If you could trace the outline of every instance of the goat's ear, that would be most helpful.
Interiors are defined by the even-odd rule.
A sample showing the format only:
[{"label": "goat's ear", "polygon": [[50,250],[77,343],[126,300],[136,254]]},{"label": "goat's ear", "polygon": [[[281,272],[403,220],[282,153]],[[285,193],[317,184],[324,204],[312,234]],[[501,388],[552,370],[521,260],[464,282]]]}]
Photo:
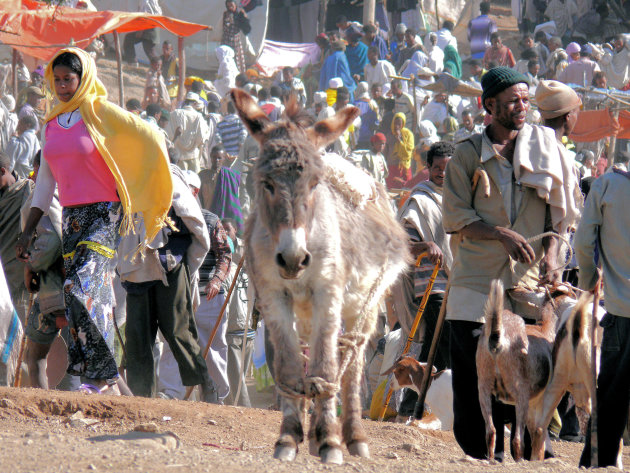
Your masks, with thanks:
[{"label": "goat's ear", "polygon": [[[442,370],[437,372],[431,375],[433,380],[437,380],[441,375],[445,373],[446,370]],[[434,366],[434,370],[436,369]]]},{"label": "goat's ear", "polygon": [[306,130],[308,138],[317,149],[324,147],[331,143],[341,135],[355,119],[360,113],[358,108],[354,107],[347,107],[337,112],[335,116],[322,120],[316,123],[311,127]]},{"label": "goat's ear", "polygon": [[396,363],[394,363],[389,369],[379,375],[383,376],[388,375],[391,373],[392,373],[396,366]]},{"label": "goat's ear", "polygon": [[[425,371],[426,373],[427,364],[428,363],[421,362],[420,365],[424,373]],[[437,372],[437,368],[434,366],[433,365],[431,371],[432,375],[436,373]]]},{"label": "goat's ear", "polygon": [[271,121],[249,94],[242,90],[234,88],[229,91],[238,114],[251,135],[261,144],[266,140],[266,133],[271,125]]}]

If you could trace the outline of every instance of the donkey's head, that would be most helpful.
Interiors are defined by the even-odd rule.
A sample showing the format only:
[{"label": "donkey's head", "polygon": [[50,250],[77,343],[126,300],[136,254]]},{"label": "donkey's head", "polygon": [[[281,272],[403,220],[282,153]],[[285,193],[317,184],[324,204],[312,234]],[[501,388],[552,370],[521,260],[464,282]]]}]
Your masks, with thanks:
[{"label": "donkey's head", "polygon": [[312,256],[309,252],[307,243],[311,230],[317,186],[323,178],[324,168],[318,150],[336,139],[358,115],[358,108],[348,108],[341,111],[335,116],[314,124],[299,108],[293,98],[285,110],[286,119],[274,124],[246,92],[232,88],[231,95],[240,117],[252,136],[258,141],[261,151],[253,171],[257,210],[262,222],[270,233],[275,249],[275,260],[281,277],[288,279],[298,279],[311,262]]}]

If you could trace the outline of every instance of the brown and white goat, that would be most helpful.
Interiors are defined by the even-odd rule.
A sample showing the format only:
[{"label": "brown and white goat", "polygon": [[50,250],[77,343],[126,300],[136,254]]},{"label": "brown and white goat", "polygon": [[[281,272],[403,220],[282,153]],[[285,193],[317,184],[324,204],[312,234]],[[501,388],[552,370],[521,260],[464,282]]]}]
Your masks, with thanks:
[{"label": "brown and white goat", "polygon": [[479,398],[481,409],[486,425],[486,440],[489,459],[493,459],[496,440],[496,432],[492,418],[492,396],[505,403],[515,405],[516,415],[512,445],[514,458],[517,462],[523,458],[523,442],[525,425],[531,433],[536,431],[536,405],[541,402],[547,385],[551,378],[553,367],[553,346],[555,335],[555,315],[551,303],[542,307],[542,325],[526,325],[523,318],[504,308],[504,290],[501,281],[493,280],[485,310],[485,322],[478,344],[476,358]]},{"label": "brown and white goat", "polygon": [[[431,373],[432,380],[426,396],[425,402],[438,422],[429,421],[424,423],[420,420],[411,424],[417,427],[430,430],[453,430],[453,405],[452,374],[450,369],[438,371],[433,367]],[[419,394],[423,378],[427,369],[427,364],[420,362],[408,355],[403,355],[398,358],[392,367],[387,370],[383,375],[393,374],[391,389],[396,390],[404,388],[410,388]]]}]

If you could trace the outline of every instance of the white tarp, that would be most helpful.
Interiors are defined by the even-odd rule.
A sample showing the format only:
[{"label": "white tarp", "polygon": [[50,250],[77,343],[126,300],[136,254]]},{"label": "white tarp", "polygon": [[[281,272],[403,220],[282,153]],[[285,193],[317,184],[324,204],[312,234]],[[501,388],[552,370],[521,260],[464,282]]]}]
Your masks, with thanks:
[{"label": "white tarp", "polygon": [[[163,15],[213,27],[212,31],[198,33],[185,39],[186,65],[190,67],[201,70],[217,70],[218,64],[214,52],[215,48],[220,44],[222,33],[222,20],[225,9],[225,0],[160,0]],[[262,5],[255,8],[248,14],[252,29],[248,36],[256,53],[260,53],[266,33],[267,21],[268,0],[262,0]],[[137,11],[138,0],[99,0],[96,4],[99,10]],[[159,34],[160,41],[170,40],[177,49],[177,39],[172,35],[160,29]]]},{"label": "white tarp", "polygon": [[287,43],[268,40],[265,40],[263,46],[261,54],[257,62],[267,76],[271,76],[272,74],[286,66],[297,67],[302,67],[310,63],[317,63],[319,59],[320,50],[316,43]]}]

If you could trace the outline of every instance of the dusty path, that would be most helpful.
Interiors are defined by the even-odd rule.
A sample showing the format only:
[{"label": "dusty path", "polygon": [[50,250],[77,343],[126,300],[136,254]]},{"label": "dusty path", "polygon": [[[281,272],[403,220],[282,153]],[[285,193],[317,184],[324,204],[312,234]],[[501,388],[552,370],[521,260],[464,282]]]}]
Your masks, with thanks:
[{"label": "dusty path", "polygon": [[[398,424],[364,421],[369,437],[372,459],[362,460],[347,455],[343,466],[323,466],[302,447],[295,463],[285,464],[272,459],[272,446],[279,428],[280,413],[266,410],[228,407],[189,402],[90,395],[32,389],[0,388],[0,471],[13,473],[30,472],[84,472],[88,471],[172,473],[195,472],[253,472],[350,471],[377,473],[388,471],[412,472],[423,471],[482,472],[528,472],[533,470],[553,473],[575,471],[581,445],[562,442],[553,443],[558,459],[535,464],[524,462],[515,465],[511,460],[505,465],[494,465],[464,458],[457,446],[451,433],[421,431]],[[155,429],[159,433],[131,432],[142,424],[148,430]],[[71,419],[77,411],[81,411],[86,419]],[[623,463],[630,465],[630,458],[626,450]]]}]

